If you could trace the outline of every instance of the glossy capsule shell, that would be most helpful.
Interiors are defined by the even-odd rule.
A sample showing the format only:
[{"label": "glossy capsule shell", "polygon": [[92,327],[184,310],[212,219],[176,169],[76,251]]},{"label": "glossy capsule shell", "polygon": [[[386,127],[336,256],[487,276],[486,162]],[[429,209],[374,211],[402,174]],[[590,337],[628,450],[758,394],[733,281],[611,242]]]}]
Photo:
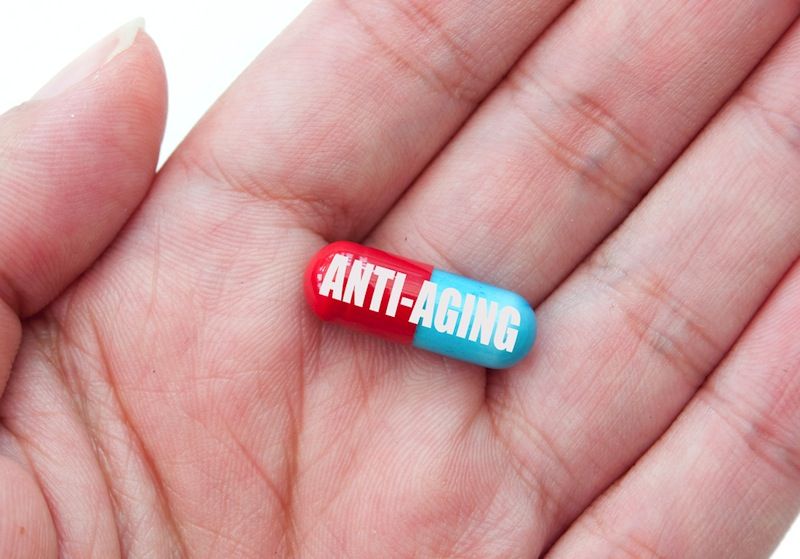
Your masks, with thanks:
[{"label": "glossy capsule shell", "polygon": [[312,309],[320,318],[377,336],[492,369],[507,368],[517,363],[529,353],[536,337],[536,321],[534,312],[525,299],[513,292],[450,273],[372,248],[349,242],[335,242],[321,249],[309,263],[304,280],[305,295]]}]

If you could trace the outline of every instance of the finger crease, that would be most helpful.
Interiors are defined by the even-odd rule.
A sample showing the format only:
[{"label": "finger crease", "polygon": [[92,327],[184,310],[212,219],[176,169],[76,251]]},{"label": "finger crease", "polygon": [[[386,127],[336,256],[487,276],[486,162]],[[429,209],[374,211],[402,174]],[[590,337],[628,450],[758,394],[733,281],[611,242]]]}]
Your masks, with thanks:
[{"label": "finger crease", "polygon": [[592,508],[585,516],[585,520],[589,523],[586,529],[608,543],[617,552],[631,559],[666,559],[666,557],[658,552],[656,548],[640,538],[630,534],[621,534],[617,531],[601,517],[601,513]]},{"label": "finger crease", "polygon": [[771,108],[764,102],[759,99],[757,95],[747,90],[743,90],[740,95],[739,100],[740,105],[749,113],[759,117],[767,126],[771,130],[789,146],[792,150],[800,152],[800,120],[794,115],[787,111]]},{"label": "finger crease", "polygon": [[291,192],[279,193],[276,188],[264,188],[258,179],[239,176],[227,170],[211,149],[203,151],[202,156],[190,154],[190,150],[183,150],[181,163],[189,173],[195,169],[216,184],[225,185],[233,191],[245,195],[248,199],[274,206],[293,221],[298,226],[308,230],[327,242],[333,241],[326,232],[336,230],[336,224],[355,222],[357,217],[351,215],[350,206],[334,196],[323,200],[316,196]]},{"label": "finger crease", "polygon": [[[541,79],[534,76],[531,72],[520,69],[508,78],[512,103],[533,127],[534,136],[556,161],[588,183],[595,186],[618,201],[623,207],[630,207],[639,201],[644,193],[639,185],[620,178],[616,172],[609,168],[609,159],[617,146],[631,157],[641,163],[643,175],[655,175],[657,171],[657,159],[643,146],[648,145],[638,138],[593,96],[587,93],[570,92],[563,86],[558,87],[567,93],[558,96]],[[573,135],[566,139],[541,123],[539,118],[528,106],[528,96],[532,88],[545,94],[556,106],[564,108],[579,116],[586,125],[603,131],[611,137],[613,145],[603,149],[596,155],[590,155],[587,148],[578,147]],[[626,161],[628,167],[632,161]]]},{"label": "finger crease", "polygon": [[[384,55],[398,67],[421,79],[435,91],[442,92],[456,102],[471,106],[477,104],[483,97],[483,83],[472,69],[460,48],[453,48],[451,39],[443,39],[450,53],[462,71],[459,76],[451,77],[446,72],[439,69],[433,64],[420,57],[414,60],[386,41],[378,30],[380,26],[369,23],[359,9],[356,9],[351,0],[337,0],[340,5],[351,15],[358,25],[371,39]],[[438,23],[429,15],[421,15],[413,3],[411,10],[403,9],[395,2],[395,8],[423,32],[428,32],[433,27],[441,38],[447,36]],[[477,79],[479,84],[470,84]],[[463,70],[470,67],[470,71]]]},{"label": "finger crease", "polygon": [[709,384],[703,390],[698,393],[698,398],[710,411],[716,415],[746,444],[752,455],[783,476],[794,481],[800,481],[800,444],[782,441],[778,435],[779,431],[767,414],[753,410],[748,413],[740,410],[738,405],[724,396],[713,384]]},{"label": "finger crease", "polygon": [[[653,355],[660,355],[671,369],[678,372],[693,391],[701,386],[710,370],[714,367],[725,350],[721,344],[711,336],[695,311],[671,291],[663,279],[638,277],[621,267],[614,265],[601,249],[588,263],[584,271],[594,282],[605,290],[622,313],[627,327],[636,338],[638,344],[645,344]],[[658,323],[669,324],[668,330]]]}]

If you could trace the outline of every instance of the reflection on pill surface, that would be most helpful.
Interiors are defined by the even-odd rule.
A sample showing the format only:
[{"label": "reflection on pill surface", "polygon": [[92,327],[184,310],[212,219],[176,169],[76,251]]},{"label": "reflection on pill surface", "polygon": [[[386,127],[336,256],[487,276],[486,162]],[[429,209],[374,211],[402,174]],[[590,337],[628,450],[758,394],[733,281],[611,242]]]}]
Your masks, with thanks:
[{"label": "reflection on pill surface", "polygon": [[319,318],[460,360],[495,369],[507,368],[520,361],[531,350],[536,334],[536,318],[530,306],[521,296],[509,291],[452,274],[375,249],[348,242],[336,242],[325,247],[313,257],[307,269],[304,290],[310,305]]}]

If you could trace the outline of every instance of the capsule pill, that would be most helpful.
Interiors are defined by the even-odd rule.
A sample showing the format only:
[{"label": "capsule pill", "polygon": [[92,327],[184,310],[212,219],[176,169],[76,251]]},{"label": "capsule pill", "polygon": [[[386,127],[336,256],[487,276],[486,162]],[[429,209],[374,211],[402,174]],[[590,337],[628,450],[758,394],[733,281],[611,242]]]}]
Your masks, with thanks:
[{"label": "capsule pill", "polygon": [[534,312],[525,299],[513,292],[450,273],[372,248],[349,242],[335,242],[323,248],[312,259],[307,269],[304,286],[306,297],[312,309],[320,318],[391,340],[485,367],[496,369],[507,368],[517,363],[529,353],[536,337],[536,321]]}]

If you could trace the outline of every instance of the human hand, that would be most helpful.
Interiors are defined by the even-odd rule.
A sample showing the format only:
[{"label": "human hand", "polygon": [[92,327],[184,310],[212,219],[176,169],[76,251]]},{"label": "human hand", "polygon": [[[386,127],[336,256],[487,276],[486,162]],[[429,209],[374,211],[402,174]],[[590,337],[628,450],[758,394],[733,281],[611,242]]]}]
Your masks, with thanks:
[{"label": "human hand", "polygon": [[[800,156],[800,34],[798,1],[714,0],[703,2],[662,0],[482,2],[366,2],[319,0],[243,73],[154,178],[166,107],[164,74],[153,41],[131,26],[106,40],[58,83],[0,118],[0,387],[7,382],[0,407],[0,557],[536,557],[762,557],[768,555],[800,507]],[[306,262],[329,240],[354,239],[521,293],[538,308],[539,338],[530,357],[510,370],[490,372],[321,323],[306,306],[301,283]]]}]

